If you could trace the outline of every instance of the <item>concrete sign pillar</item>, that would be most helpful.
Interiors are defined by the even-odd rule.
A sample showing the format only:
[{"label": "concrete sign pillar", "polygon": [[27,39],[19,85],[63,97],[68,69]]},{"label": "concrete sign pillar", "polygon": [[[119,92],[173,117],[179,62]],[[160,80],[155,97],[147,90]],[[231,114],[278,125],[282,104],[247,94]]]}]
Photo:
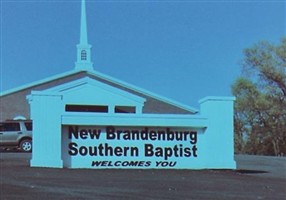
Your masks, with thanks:
[{"label": "concrete sign pillar", "polygon": [[37,92],[32,92],[32,95],[28,98],[31,106],[31,118],[33,121],[33,151],[32,155],[31,166],[36,167],[55,167],[59,168],[63,167],[63,162],[61,158],[61,116],[63,112],[62,99],[62,95],[48,94]]},{"label": "concrete sign pillar", "polygon": [[234,137],[233,130],[234,120],[233,115],[234,117],[233,109],[235,97],[207,97],[199,101],[200,105],[200,114],[208,118],[208,125],[205,131],[204,138],[205,136],[203,147],[205,148],[201,151],[206,151],[202,155],[207,157],[206,159],[207,165],[211,168],[228,168],[232,169],[236,167],[236,164],[234,160]]}]

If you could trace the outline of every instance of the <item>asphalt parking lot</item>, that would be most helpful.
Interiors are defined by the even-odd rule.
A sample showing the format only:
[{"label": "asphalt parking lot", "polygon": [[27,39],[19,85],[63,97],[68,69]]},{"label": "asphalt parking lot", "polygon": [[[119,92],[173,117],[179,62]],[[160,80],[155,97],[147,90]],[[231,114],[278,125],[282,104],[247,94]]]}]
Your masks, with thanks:
[{"label": "asphalt parking lot", "polygon": [[29,167],[30,153],[24,153],[9,152],[5,153],[1,153],[0,160],[1,171],[0,200],[21,199],[42,199],[40,200],[61,199],[73,200],[78,199],[94,199],[98,200],[121,199],[160,199],[165,200],[177,199],[222,200],[226,199],[245,200],[255,200],[259,199],[280,200],[286,199],[286,157],[280,157],[253,156],[239,155],[235,156],[239,170],[103,170],[69,169],[33,168]]}]

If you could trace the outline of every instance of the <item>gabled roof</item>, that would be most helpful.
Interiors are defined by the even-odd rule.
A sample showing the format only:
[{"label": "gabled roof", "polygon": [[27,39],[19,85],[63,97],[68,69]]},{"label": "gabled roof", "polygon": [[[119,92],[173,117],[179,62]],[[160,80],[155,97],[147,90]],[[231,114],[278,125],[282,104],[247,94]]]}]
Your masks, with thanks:
[{"label": "gabled roof", "polygon": [[46,94],[52,93],[51,94],[57,93],[61,94],[70,93],[74,91],[75,90],[84,90],[85,87],[89,86],[93,86],[93,88],[99,88],[103,91],[106,91],[110,93],[115,94],[118,96],[125,97],[123,98],[128,99],[139,103],[143,105],[146,100],[146,99],[141,97],[117,88],[101,82],[97,80],[93,79],[89,77],[85,77],[73,81],[56,86],[42,91]]},{"label": "gabled roof", "polygon": [[70,71],[53,76],[37,81],[9,90],[0,93],[0,97],[1,97],[15,93],[20,91],[23,90],[34,87],[38,85],[44,84],[48,82],[50,82],[80,73],[84,72],[88,75],[108,84],[114,85],[115,87],[119,86],[128,90],[131,90],[137,93],[142,94],[155,99],[166,103],[184,110],[194,114],[198,112],[198,110],[194,108],[189,106],[170,99],[162,96],[141,88],[125,82],[107,75],[99,72],[95,70],[91,70],[85,71],[75,69]]},{"label": "gabled roof", "polygon": [[75,74],[79,72],[78,70],[72,70],[70,71],[56,75],[46,78],[30,83],[14,88],[4,91],[0,93],[0,97],[12,94],[13,93],[20,92],[18,91],[24,90],[28,88],[30,88],[48,82],[65,77]]}]

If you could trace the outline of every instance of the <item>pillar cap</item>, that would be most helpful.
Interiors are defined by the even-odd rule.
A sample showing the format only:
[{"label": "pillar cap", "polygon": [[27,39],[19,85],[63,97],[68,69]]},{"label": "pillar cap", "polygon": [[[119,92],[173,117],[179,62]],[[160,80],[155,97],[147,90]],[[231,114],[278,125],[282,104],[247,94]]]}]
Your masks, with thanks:
[{"label": "pillar cap", "polygon": [[208,96],[199,100],[199,104],[206,103],[204,102],[211,101],[234,101],[237,99],[233,96]]}]

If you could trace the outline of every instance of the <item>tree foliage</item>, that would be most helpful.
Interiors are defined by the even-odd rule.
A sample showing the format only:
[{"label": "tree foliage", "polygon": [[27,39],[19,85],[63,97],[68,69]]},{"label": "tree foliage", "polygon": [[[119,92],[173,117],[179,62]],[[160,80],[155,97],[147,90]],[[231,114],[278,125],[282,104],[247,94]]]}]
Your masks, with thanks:
[{"label": "tree foliage", "polygon": [[244,50],[244,59],[242,65],[242,76],[236,80],[232,87],[233,94],[237,99],[235,105],[235,143],[237,152],[244,153],[270,155],[286,155],[286,38],[283,38],[280,44],[276,45],[266,42],[260,42],[250,48]]}]

